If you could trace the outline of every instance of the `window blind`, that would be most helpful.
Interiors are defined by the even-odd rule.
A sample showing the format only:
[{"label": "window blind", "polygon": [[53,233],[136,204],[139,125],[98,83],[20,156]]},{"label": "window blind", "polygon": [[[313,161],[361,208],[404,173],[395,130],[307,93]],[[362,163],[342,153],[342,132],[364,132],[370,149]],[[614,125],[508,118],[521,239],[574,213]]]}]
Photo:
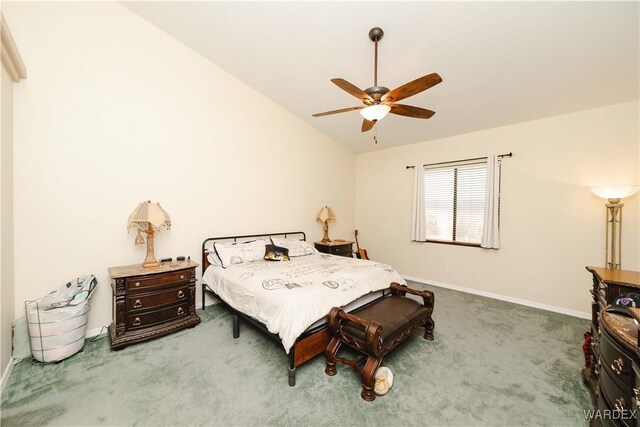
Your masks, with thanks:
[{"label": "window blind", "polygon": [[484,209],[486,188],[487,168],[486,160],[469,162],[455,162],[424,167],[424,205],[426,220],[427,240],[433,241],[456,242],[480,245],[484,223]]}]

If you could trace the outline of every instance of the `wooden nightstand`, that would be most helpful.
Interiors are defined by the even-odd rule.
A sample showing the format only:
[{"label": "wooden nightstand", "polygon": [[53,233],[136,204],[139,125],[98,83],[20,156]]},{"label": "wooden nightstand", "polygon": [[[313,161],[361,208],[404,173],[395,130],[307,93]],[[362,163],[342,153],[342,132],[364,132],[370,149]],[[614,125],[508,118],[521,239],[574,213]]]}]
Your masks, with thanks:
[{"label": "wooden nightstand", "polygon": [[352,246],[354,242],[353,241],[341,240],[333,240],[330,242],[323,242],[319,241],[315,242],[315,247],[319,252],[335,255],[348,257],[352,257],[353,251]]},{"label": "wooden nightstand", "polygon": [[113,280],[112,286],[113,296],[113,322],[109,327],[109,335],[112,349],[118,349],[127,345],[169,334],[187,327],[192,327],[200,323],[200,319],[195,313],[195,269],[199,264],[189,261],[164,263],[157,267],[144,268],[139,264],[126,266],[112,267],[108,269],[110,276]]}]

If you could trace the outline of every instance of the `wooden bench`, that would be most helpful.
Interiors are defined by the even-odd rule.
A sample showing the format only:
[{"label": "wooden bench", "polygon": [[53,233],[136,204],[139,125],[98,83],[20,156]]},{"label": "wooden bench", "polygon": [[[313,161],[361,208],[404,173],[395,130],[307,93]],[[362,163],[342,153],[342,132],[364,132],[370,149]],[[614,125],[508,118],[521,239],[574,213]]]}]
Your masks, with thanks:
[{"label": "wooden bench", "polygon": [[[413,332],[420,327],[425,327],[424,339],[433,340],[434,321],[431,316],[434,308],[434,293],[428,290],[416,290],[393,282],[390,287],[390,294],[367,306],[348,313],[337,307],[331,309],[328,319],[329,328],[332,338],[325,351],[326,361],[325,373],[330,376],[336,375],[336,362],[351,366],[361,376],[362,382],[361,397],[367,401],[373,401],[375,397],[374,389],[375,373],[382,363],[385,355],[408,337]],[[337,356],[338,351],[343,343],[364,354],[352,359],[345,359]],[[423,304],[411,298],[406,297],[406,293],[422,296]]]}]

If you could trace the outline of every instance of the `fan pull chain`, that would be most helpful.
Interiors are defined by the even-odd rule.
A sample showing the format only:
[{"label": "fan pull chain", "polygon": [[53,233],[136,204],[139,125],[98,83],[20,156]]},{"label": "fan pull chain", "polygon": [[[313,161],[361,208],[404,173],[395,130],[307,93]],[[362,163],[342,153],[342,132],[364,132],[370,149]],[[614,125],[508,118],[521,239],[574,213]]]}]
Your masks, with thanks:
[{"label": "fan pull chain", "polygon": [[373,140],[374,138],[374,142],[377,146],[378,143],[377,136],[377,127],[374,127],[374,135]]}]

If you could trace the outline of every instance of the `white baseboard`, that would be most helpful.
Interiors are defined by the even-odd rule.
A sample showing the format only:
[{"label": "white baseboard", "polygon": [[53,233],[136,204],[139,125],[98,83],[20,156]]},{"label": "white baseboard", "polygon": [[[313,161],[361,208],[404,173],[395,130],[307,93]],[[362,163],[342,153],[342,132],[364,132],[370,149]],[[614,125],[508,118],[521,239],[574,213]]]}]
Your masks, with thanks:
[{"label": "white baseboard", "polygon": [[493,293],[440,282],[406,275],[402,275],[405,279],[425,284],[444,288],[485,297],[517,304],[531,307],[584,319],[591,319],[591,313],[574,310],[545,304],[527,300],[511,297]]},{"label": "white baseboard", "polygon": [[0,393],[4,391],[5,387],[7,384],[14,365],[14,361],[13,357],[11,357],[5,370],[2,375],[1,383],[0,384]]}]

